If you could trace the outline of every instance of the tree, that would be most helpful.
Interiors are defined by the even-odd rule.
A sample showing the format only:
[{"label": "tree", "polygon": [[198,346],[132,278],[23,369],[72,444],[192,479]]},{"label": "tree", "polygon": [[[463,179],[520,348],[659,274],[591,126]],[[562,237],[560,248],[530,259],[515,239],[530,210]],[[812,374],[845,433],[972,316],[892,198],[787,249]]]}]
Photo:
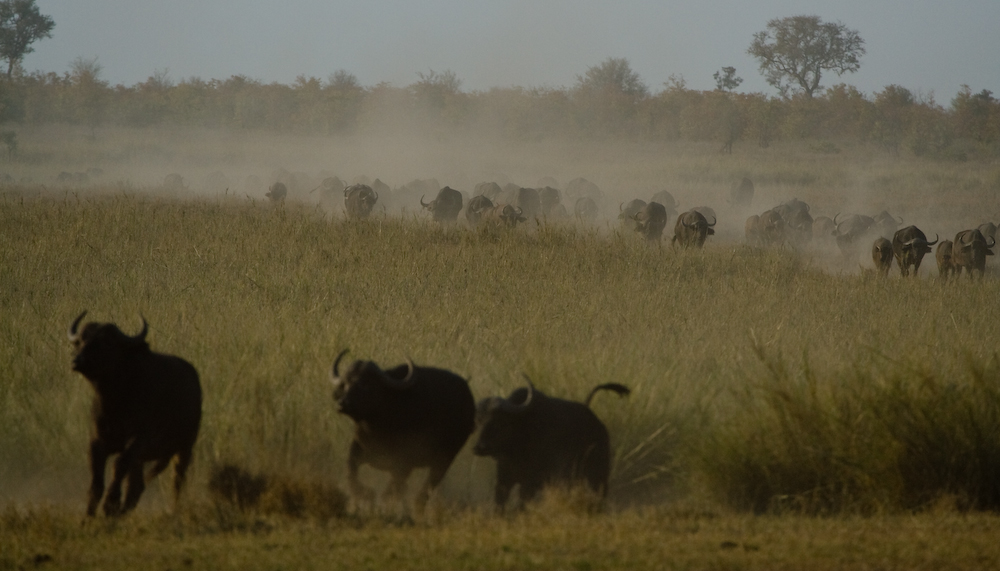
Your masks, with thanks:
[{"label": "tree", "polygon": [[716,82],[716,89],[719,91],[727,91],[731,92],[739,86],[743,81],[743,79],[735,75],[736,70],[734,66],[726,66],[712,75]]},{"label": "tree", "polygon": [[782,96],[788,96],[789,92],[800,91],[810,98],[819,87],[823,71],[832,71],[839,76],[845,73],[858,71],[860,65],[859,58],[865,54],[864,41],[856,30],[851,30],[841,23],[825,23],[817,16],[795,16],[768,21],[767,30],[754,34],[754,39],[747,52],[760,61],[760,70],[770,84],[778,89]]},{"label": "tree", "polygon": [[0,58],[8,61],[8,68],[6,73],[8,80],[12,75],[13,71],[20,63],[25,55],[34,51],[31,44],[40,39],[51,37],[51,31],[55,24],[51,17],[40,14],[34,0],[0,0]]},{"label": "tree", "polygon": [[642,81],[638,73],[632,70],[627,58],[609,58],[598,65],[589,67],[583,76],[578,75],[576,89],[580,94],[587,95],[605,94],[624,95],[635,102],[642,99],[648,94],[648,88]]}]

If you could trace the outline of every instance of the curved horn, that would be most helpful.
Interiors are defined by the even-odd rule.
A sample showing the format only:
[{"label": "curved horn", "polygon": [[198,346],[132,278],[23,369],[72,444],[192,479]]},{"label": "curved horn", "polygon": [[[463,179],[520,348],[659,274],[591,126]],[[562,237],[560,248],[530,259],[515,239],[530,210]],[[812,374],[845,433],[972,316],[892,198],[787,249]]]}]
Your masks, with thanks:
[{"label": "curved horn", "polygon": [[[904,221],[902,217],[900,215],[898,222],[897,222],[900,226],[902,225]],[[894,217],[893,217],[894,219],[896,218]]]},{"label": "curved horn", "polygon": [[928,246],[932,246],[936,244],[939,240],[939,235],[937,234],[935,234],[935,240],[932,242],[926,242],[927,247]]},{"label": "curved horn", "polygon": [[376,203],[378,199],[378,195],[377,191],[372,190],[375,198]]},{"label": "curved horn", "polygon": [[838,218],[840,213],[839,212],[834,216],[833,221],[834,225],[835,223],[835,227],[837,227],[837,218]]},{"label": "curved horn", "polygon": [[[957,236],[958,242],[964,245],[968,245],[972,242],[971,237],[971,233],[967,231],[963,231]],[[965,240],[968,236],[969,240]]]},{"label": "curved horn", "polygon": [[519,414],[526,412],[531,404],[534,396],[535,388],[531,380],[527,375],[522,373],[527,382],[527,390],[528,392],[524,402],[516,405],[510,402],[509,399],[504,399],[500,406],[504,410],[508,412]]},{"label": "curved horn", "polygon": [[[717,222],[717,218],[713,216],[713,220],[712,223],[708,224],[709,227],[713,227],[715,226]],[[707,220],[706,221],[707,223]]]},{"label": "curved horn", "polygon": [[334,378],[339,378],[339,364],[344,355],[346,355],[350,350],[345,348],[345,349],[341,351],[335,359],[332,368],[332,374]]},{"label": "curved horn", "polygon": [[522,216],[523,212],[523,210],[520,206],[516,206],[516,214],[518,217]]},{"label": "curved horn", "polygon": [[429,207],[430,205],[430,203],[424,203],[424,195],[422,195],[420,201],[421,206],[425,208]]},{"label": "curved horn", "polygon": [[395,379],[391,377],[383,371],[380,371],[383,382],[390,387],[394,389],[405,389],[412,385],[415,367],[411,359],[407,356],[406,360],[407,364],[407,373],[403,379]]},{"label": "curved horn", "polygon": [[624,212],[623,211],[623,202],[620,202],[620,213]]},{"label": "curved horn", "polygon": [[88,311],[84,310],[72,323],[68,330],[68,337],[71,342],[76,342],[79,338],[78,326]]},{"label": "curved horn", "polygon": [[136,344],[144,342],[146,336],[148,332],[148,324],[144,317],[140,317],[142,318],[143,325],[142,329],[137,335],[130,337],[130,340]]},{"label": "curved horn", "polygon": [[987,245],[987,248],[992,248],[996,243],[996,239],[991,237],[990,239],[992,242],[992,243]]}]

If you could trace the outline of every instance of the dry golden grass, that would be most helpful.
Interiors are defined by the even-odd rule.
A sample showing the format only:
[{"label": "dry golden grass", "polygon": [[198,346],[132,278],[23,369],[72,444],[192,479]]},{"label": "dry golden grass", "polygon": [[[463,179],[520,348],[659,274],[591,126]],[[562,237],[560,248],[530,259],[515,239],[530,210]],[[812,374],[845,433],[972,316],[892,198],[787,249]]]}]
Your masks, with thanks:
[{"label": "dry golden grass", "polygon": [[[0,465],[0,499],[13,503],[0,524],[0,569],[51,561],[61,567],[132,567],[152,561],[165,567],[538,568],[806,568],[883,567],[987,568],[996,565],[996,518],[955,510],[996,507],[998,390],[995,337],[1000,286],[991,270],[984,281],[943,284],[931,278],[882,280],[826,260],[819,249],[803,253],[750,249],[739,243],[739,215],[719,206],[736,174],[755,176],[761,210],[793,195],[814,203],[814,214],[884,206],[912,221],[941,215],[940,229],[979,222],[1000,179],[993,165],[924,164],[852,150],[833,156],[786,149],[774,156],[755,149],[729,158],[699,149],[568,143],[544,155],[535,148],[507,149],[492,163],[465,147],[445,161],[447,145],[430,143],[415,154],[429,170],[396,164],[394,185],[416,177],[439,176],[466,160],[472,182],[491,168],[531,184],[532,175],[588,176],[624,199],[666,185],[686,204],[717,205],[720,231],[700,252],[650,246],[614,225],[531,225],[509,233],[438,227],[410,214],[350,223],[322,208],[293,201],[282,207],[208,190],[169,196],[126,182],[65,191],[30,185],[4,189],[0,198]],[[351,422],[335,415],[326,378],[333,355],[343,348],[387,366],[407,357],[467,376],[477,398],[510,392],[526,372],[548,393],[579,400],[598,382],[621,381],[634,390],[630,399],[596,398],[593,407],[611,431],[616,460],[608,502],[596,511],[584,500],[555,499],[507,519],[488,515],[492,464],[463,451],[448,474],[433,516],[410,527],[373,514],[334,518],[337,512],[284,509],[312,491],[335,488],[343,472]],[[119,522],[79,523],[84,494],[89,386],[70,370],[66,326],[85,307],[93,320],[112,320],[133,332],[146,317],[153,349],[180,355],[197,365],[205,390],[205,419],[185,500],[174,515],[154,484],[136,514]],[[269,508],[244,511],[212,501],[207,489],[212,469],[226,463],[288,479]],[[24,176],[99,157],[112,180],[132,167],[110,152],[146,135],[100,139],[91,150],[21,140],[26,153],[48,147],[50,155],[12,166]],[[205,170],[222,163],[237,172],[270,148],[260,139],[233,143],[243,158],[226,161],[211,133],[182,147],[181,134],[154,134],[147,143],[181,155],[202,153]],[[340,141],[285,141],[315,161]],[[357,151],[357,170],[381,177],[371,153]],[[739,510],[764,511],[782,516],[744,516]]]}]

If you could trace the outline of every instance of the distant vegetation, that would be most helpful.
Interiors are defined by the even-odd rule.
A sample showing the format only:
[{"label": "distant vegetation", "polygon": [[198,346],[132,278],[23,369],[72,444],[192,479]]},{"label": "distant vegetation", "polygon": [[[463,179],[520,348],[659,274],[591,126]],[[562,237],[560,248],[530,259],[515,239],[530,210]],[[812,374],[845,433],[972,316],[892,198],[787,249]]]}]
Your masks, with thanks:
[{"label": "distant vegetation", "polygon": [[804,139],[868,143],[887,152],[958,159],[1000,154],[1000,104],[990,91],[963,86],[947,105],[898,85],[889,85],[879,92],[866,94],[847,84],[838,84],[808,96],[802,93],[784,98],[758,93],[734,93],[735,69],[721,90],[703,91],[688,89],[683,78],[673,78],[658,91],[648,88],[624,59],[612,58],[587,70],[572,87],[540,88],[512,87],[463,92],[460,79],[450,72],[419,74],[416,82],[403,88],[384,83],[363,87],[351,73],[340,71],[325,79],[301,76],[292,84],[264,83],[245,76],[206,80],[191,78],[175,81],[161,70],[140,84],[113,86],[101,79],[97,60],[76,60],[70,73],[20,73],[0,85],[0,121],[33,125],[65,123],[89,126],[193,126],[264,130],[305,134],[347,134],[387,128],[410,128],[440,132],[463,132],[518,141],[567,136],[592,139],[621,138],[658,141],[715,141],[728,151],[734,141],[766,147],[776,141]]}]

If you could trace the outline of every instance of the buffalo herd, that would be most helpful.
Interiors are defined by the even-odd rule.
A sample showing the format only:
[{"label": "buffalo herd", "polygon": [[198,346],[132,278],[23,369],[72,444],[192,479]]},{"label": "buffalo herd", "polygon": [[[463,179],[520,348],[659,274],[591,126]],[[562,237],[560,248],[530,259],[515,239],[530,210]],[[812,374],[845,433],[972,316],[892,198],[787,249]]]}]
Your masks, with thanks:
[{"label": "buffalo herd", "polygon": [[[602,498],[607,492],[611,461],[610,440],[606,427],[589,408],[591,398],[604,389],[626,396],[631,390],[617,382],[597,385],[582,403],[551,397],[536,389],[531,381],[507,397],[487,397],[477,404],[465,378],[442,368],[415,365],[411,360],[386,370],[369,360],[357,360],[342,369],[346,348],[334,358],[330,379],[337,411],[354,422],[354,434],[347,453],[347,479],[350,495],[358,506],[374,506],[375,492],[359,480],[359,469],[363,464],[388,473],[390,478],[382,499],[403,503],[408,478],[415,469],[427,468],[428,474],[412,505],[419,514],[476,428],[481,432],[472,452],[496,459],[497,469],[495,498],[497,510],[502,512],[513,489],[517,487],[521,503],[531,501],[544,486],[586,485]],[[202,417],[202,388],[195,367],[180,357],[153,352],[146,340],[148,326],[144,318],[141,333],[129,337],[114,324],[89,322],[81,326],[86,310],[71,322],[67,335],[76,352],[71,367],[88,381],[94,390],[91,418],[93,435],[89,447],[91,478],[86,514],[94,517],[101,503],[106,516],[120,516],[136,508],[146,483],[174,462],[174,496],[178,498],[191,460]],[[112,483],[105,494],[105,468],[114,455]]]},{"label": "buffalo herd", "polygon": [[[362,464],[390,474],[384,497],[402,499],[412,471],[426,467],[428,474],[413,503],[420,512],[471,435],[480,430],[472,453],[496,459],[496,510],[503,511],[515,487],[521,502],[530,501],[546,485],[584,485],[603,497],[607,492],[611,458],[608,429],[589,408],[591,398],[601,390],[627,395],[630,389],[616,382],[597,385],[582,403],[549,396],[529,381],[506,397],[488,397],[476,403],[466,379],[448,370],[406,362],[386,370],[368,360],[357,360],[340,370],[347,349],[336,355],[332,368],[333,397],[339,412],[354,421],[354,432],[347,458],[349,492],[358,505],[371,504],[376,494],[358,479]],[[71,365],[93,388],[89,453],[91,477],[86,513],[93,517],[101,505],[106,516],[123,515],[136,507],[148,480],[174,463],[174,495],[181,492],[202,418],[202,390],[196,368],[180,357],[153,352],[146,340],[148,326],[144,318],[140,333],[129,337],[113,323],[82,323],[86,310],[73,320],[67,334],[76,352]],[[998,229],[993,222],[958,232],[952,240],[928,239],[923,231],[884,211],[872,216],[857,214],[812,217],[809,205],[794,198],[746,219],[744,231],[748,246],[801,249],[811,242],[831,245],[847,259],[869,248],[876,274],[887,276],[894,261],[902,276],[917,275],[924,256],[937,244],[935,258],[941,279],[965,273],[982,278]],[[476,185],[473,197],[431,180],[417,180],[394,192],[379,180],[347,186],[337,177],[327,177],[316,189],[324,196],[343,194],[347,219],[367,219],[384,196],[417,201],[437,224],[455,224],[462,211],[469,226],[512,228],[530,221],[570,219],[562,200],[568,200],[578,221],[594,221],[607,201],[598,186],[582,178],[571,181],[562,192],[550,184],[536,189],[490,182]],[[649,200],[637,199],[619,203],[618,223],[657,245],[671,217],[675,218],[672,245],[681,248],[702,248],[718,221],[714,209],[703,205],[678,213],[679,204],[668,191],[658,191]],[[754,196],[754,185],[746,178],[733,188],[729,205],[748,207]],[[289,192],[286,184],[277,180],[266,195],[274,202],[282,202]],[[105,486],[106,463],[115,455],[110,486]]]}]

